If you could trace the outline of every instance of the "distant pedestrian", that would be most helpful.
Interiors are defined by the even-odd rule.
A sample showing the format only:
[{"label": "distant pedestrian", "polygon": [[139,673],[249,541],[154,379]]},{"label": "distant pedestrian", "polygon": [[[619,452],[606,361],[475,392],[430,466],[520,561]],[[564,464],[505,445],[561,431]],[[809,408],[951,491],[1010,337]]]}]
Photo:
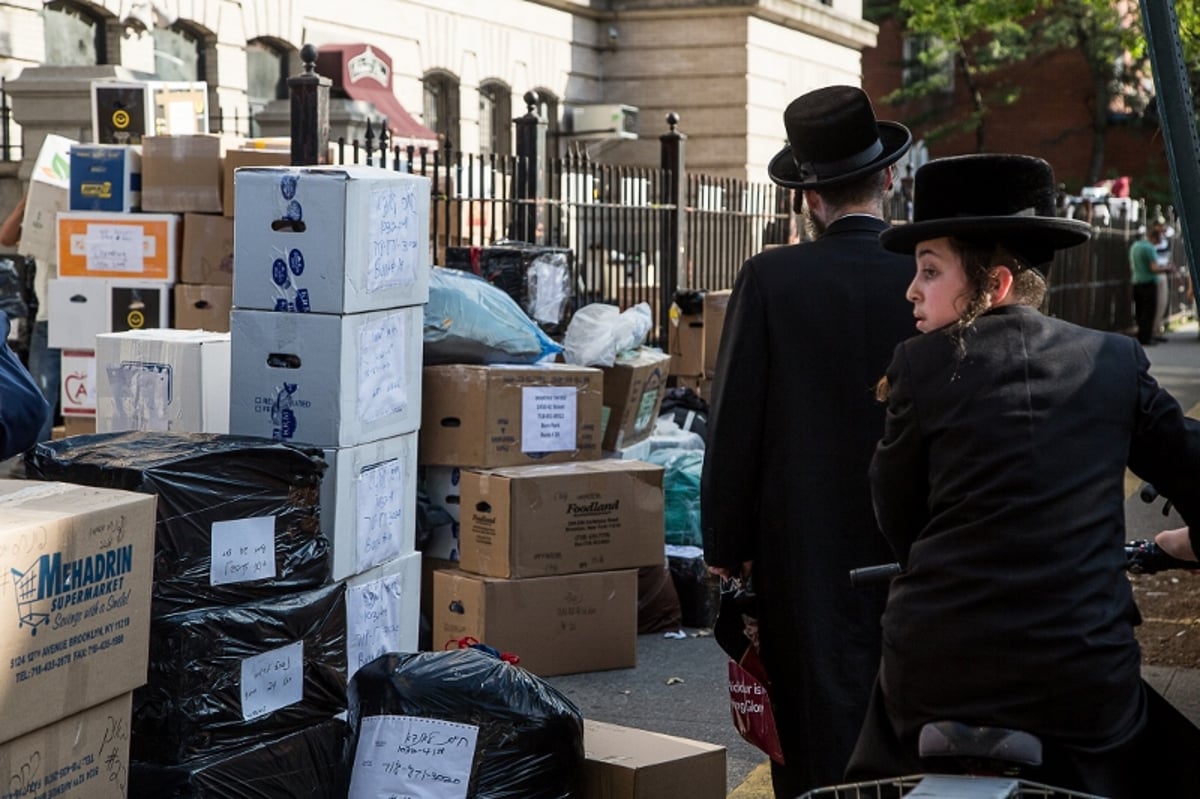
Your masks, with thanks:
[{"label": "distant pedestrian", "polygon": [[759,601],[759,640],[785,764],[771,764],[775,796],[788,799],[841,778],[862,721],[880,653],[880,616],[886,599],[883,588],[852,589],[848,570],[892,558],[872,515],[867,475],[870,457],[883,428],[883,409],[872,394],[897,341],[916,333],[904,290],[911,276],[911,259],[884,252],[877,237],[885,229],[884,198],[894,184],[893,164],[909,149],[912,134],[897,122],[877,121],[866,93],[853,86],[831,86],[797,97],[782,114],[789,144],[769,163],[769,178],[803,198],[814,240],[772,249],[750,258],[739,271],[728,305],[715,376],[701,486],[701,518],[706,562],[723,577],[751,576]]},{"label": "distant pedestrian", "polygon": [[1144,237],[1139,238],[1130,246],[1129,255],[1131,274],[1131,281],[1138,341],[1144,346],[1150,346],[1158,343],[1155,326],[1159,296],[1159,284],[1161,273],[1170,267],[1162,267],[1158,260],[1157,246],[1162,239],[1165,227],[1163,223],[1156,221],[1149,226]]}]

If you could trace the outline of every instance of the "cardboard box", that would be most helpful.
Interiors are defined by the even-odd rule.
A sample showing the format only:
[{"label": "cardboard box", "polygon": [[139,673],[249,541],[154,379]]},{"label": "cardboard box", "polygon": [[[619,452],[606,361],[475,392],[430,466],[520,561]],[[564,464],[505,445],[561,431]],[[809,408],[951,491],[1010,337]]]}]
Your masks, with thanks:
[{"label": "cardboard box", "polygon": [[423,401],[419,457],[421,465],[445,465],[482,468],[598,459],[601,455],[602,372],[597,368],[559,364],[532,365],[444,365],[425,367],[423,378]]},{"label": "cardboard box", "polygon": [[72,211],[58,214],[57,221],[58,273],[59,277],[89,277],[147,279],[174,282],[177,274],[179,216],[174,215],[145,213],[134,214]]},{"label": "cardboard box", "polygon": [[227,285],[193,284],[177,283],[174,288],[173,321],[177,329],[193,329],[220,332],[229,332],[232,306],[232,287]]},{"label": "cardboard box", "polygon": [[65,437],[95,434],[95,416],[71,415],[64,415],[63,433]]},{"label": "cardboard box", "polygon": [[200,81],[122,81],[107,79],[99,79],[91,81],[92,124],[92,140],[99,143],[139,144],[147,135],[179,135],[207,133],[209,128],[207,83]]},{"label": "cardboard box", "polygon": [[52,796],[63,799],[126,799],[129,779],[129,736],[131,716],[131,693],[126,693],[0,745],[0,778],[4,778],[2,796],[38,798]]},{"label": "cardboard box", "polygon": [[631,568],[662,564],[664,540],[663,467],[639,461],[603,460],[588,462],[499,468],[487,471],[462,471],[462,525],[460,561],[463,570],[482,575],[516,578]]},{"label": "cardboard box", "polygon": [[[70,209],[70,147],[77,142],[61,136],[47,134],[38,153],[26,195],[26,205],[22,220],[21,237],[17,245],[17,253],[49,266],[57,263],[57,214]],[[44,297],[44,286],[39,286],[38,297]]]},{"label": "cardboard box", "polygon": [[238,168],[256,166],[287,166],[291,165],[290,143],[281,149],[257,148],[231,148],[226,151],[222,164],[223,186],[223,215],[232,220],[236,203],[235,172]]},{"label": "cardboard box", "polygon": [[102,433],[131,430],[222,434],[228,431],[230,355],[230,333],[167,329],[149,329],[96,335],[96,430]]},{"label": "cardboard box", "polygon": [[76,144],[70,148],[71,169],[70,174],[70,210],[125,213],[141,208],[141,152],[137,146],[94,144]]},{"label": "cardboard box", "polygon": [[96,407],[95,364],[95,355],[93,349],[83,350],[62,349],[60,356],[60,408],[64,418],[74,415],[79,415],[94,419]]},{"label": "cardboard box", "polygon": [[180,260],[180,281],[187,283],[233,286],[234,228],[232,219],[221,215],[188,213],[183,218],[182,250]]},{"label": "cardboard box", "polygon": [[678,305],[673,304],[669,310],[668,349],[671,356],[670,374],[675,375],[694,376],[703,374],[704,366],[704,334],[702,313],[683,314]]},{"label": "cardboard box", "polygon": [[604,374],[604,426],[603,449],[616,450],[647,438],[652,433],[665,392],[672,356],[656,349],[642,347],[632,354],[617,358],[612,367],[601,367]]},{"label": "cardboard box", "polygon": [[143,153],[142,208],[148,212],[166,212],[179,213],[192,212],[222,214],[221,138],[215,135],[194,134],[173,136],[146,136],[142,142]]},{"label": "cardboard box", "polygon": [[230,433],[306,443],[321,447],[349,447],[415,431],[421,422],[421,366],[423,339],[423,307],[413,306],[368,313],[347,315],[278,313],[235,308],[231,314],[232,351]]},{"label": "cardboard box", "polygon": [[346,636],[348,677],[364,665],[380,655],[390,652],[410,653],[419,651],[420,596],[422,561],[421,553],[413,551],[346,580]]},{"label": "cardboard box", "polygon": [[415,547],[417,434],[412,432],[352,447],[324,449],[324,456],[328,466],[321,483],[321,530],[332,544],[332,579],[338,580],[360,573],[413,551]]},{"label": "cardboard box", "polygon": [[426,304],[431,265],[429,229],[430,179],[379,167],[341,166],[337,167],[247,167],[237,170],[235,184],[239,211],[235,218],[234,304],[237,308],[343,314]]},{"label": "cardboard box", "polygon": [[0,694],[0,741],[6,741],[141,686],[147,679],[150,595],[153,566],[156,499],[153,495],[55,482],[0,480],[0,591],[8,596],[0,606],[5,620],[0,637],[0,664],[4,664]]},{"label": "cardboard box", "polygon": [[466,636],[520,657],[520,665],[536,675],[545,676],[634,667],[636,663],[637,570],[600,572],[514,580],[473,575],[459,570],[434,571],[432,649],[437,650]]},{"label": "cardboard box", "polygon": [[163,281],[111,280],[96,278],[59,278],[48,281],[48,298],[49,308],[48,339],[50,348],[95,350],[95,337],[101,333],[168,327],[170,322],[171,285]]},{"label": "cardboard box", "polygon": [[422,551],[425,557],[458,563],[460,550],[460,490],[462,470],[458,467],[431,465],[418,467],[418,487],[428,498],[431,512],[425,517],[433,527]]},{"label": "cardboard box", "polygon": [[714,378],[727,307],[731,294],[731,290],[705,292],[703,304],[704,358],[704,368],[703,375],[710,380]]},{"label": "cardboard box", "polygon": [[584,719],[585,760],[582,799],[674,799],[679,796],[700,799],[723,799],[726,795],[726,749],[718,745],[659,733]]}]

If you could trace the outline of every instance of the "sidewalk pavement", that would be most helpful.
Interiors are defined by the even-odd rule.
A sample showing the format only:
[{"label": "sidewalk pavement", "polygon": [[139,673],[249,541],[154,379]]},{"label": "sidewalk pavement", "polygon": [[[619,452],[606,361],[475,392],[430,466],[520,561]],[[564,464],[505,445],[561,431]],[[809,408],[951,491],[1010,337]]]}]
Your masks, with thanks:
[{"label": "sidewalk pavement", "polygon": [[[727,751],[727,794],[730,799],[772,799],[767,757],[737,736],[729,717],[726,670],[727,658],[706,631],[688,630],[689,637],[681,640],[666,639],[656,634],[639,636],[637,668],[548,678],[578,705],[586,718],[661,732],[723,745]],[[1168,342],[1147,349],[1155,378],[1195,417],[1200,418],[1200,343],[1195,322],[1171,332]],[[1200,662],[1193,668],[1145,667],[1146,680],[1186,715],[1200,726]],[[1130,539],[1151,537],[1158,530],[1182,524],[1163,518],[1157,505],[1146,505],[1133,496],[1139,484],[1133,477],[1128,481],[1127,524]],[[1200,634],[1199,620],[1187,634]]]}]

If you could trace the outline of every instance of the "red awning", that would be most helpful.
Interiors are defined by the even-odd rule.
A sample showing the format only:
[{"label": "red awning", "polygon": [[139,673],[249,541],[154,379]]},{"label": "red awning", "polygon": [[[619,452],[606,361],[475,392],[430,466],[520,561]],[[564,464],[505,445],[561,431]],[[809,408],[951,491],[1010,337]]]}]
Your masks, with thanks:
[{"label": "red awning", "polygon": [[438,135],[412,117],[396,98],[392,90],[392,60],[386,53],[365,43],[342,45],[324,45],[319,48],[316,66],[317,73],[330,79],[335,94],[344,94],[352,99],[370,102],[385,119],[394,144],[401,145],[411,142],[417,146],[437,147]]}]

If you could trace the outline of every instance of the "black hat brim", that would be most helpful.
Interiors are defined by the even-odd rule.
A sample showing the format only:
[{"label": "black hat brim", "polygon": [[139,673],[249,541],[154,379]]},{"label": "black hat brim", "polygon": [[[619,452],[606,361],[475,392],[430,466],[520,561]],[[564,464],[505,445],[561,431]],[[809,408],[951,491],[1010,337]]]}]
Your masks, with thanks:
[{"label": "black hat brim", "polygon": [[768,175],[773,182],[787,188],[804,190],[831,186],[851,181],[879,170],[895,162],[907,152],[912,143],[912,135],[908,128],[901,124],[887,121],[876,121],[882,150],[878,157],[856,169],[825,179],[814,178],[804,179],[792,155],[791,147],[787,146],[771,159],[768,166]]},{"label": "black hat brim", "polygon": [[914,254],[918,242],[945,237],[954,237],[975,240],[992,240],[1003,243],[1016,253],[1028,257],[1036,263],[1045,262],[1054,251],[1079,245],[1091,237],[1091,227],[1086,221],[1054,217],[1012,215],[946,218],[896,225],[880,234],[880,242],[886,250],[903,254]]}]

